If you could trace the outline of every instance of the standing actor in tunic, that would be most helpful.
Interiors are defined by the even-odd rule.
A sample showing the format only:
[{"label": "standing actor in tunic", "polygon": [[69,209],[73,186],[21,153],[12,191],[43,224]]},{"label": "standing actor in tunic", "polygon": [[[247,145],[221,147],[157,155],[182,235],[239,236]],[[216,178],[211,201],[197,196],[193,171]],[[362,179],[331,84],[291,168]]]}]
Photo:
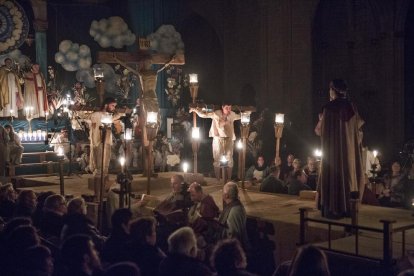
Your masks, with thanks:
[{"label": "standing actor in tunic", "polygon": [[25,73],[24,97],[25,103],[25,107],[33,107],[32,112],[32,118],[37,118],[46,116],[45,112],[48,111],[48,105],[46,85],[45,80],[40,70],[39,64],[33,64],[30,72]]},{"label": "standing actor in tunic", "polygon": [[233,166],[233,152],[234,142],[236,138],[234,131],[234,120],[240,120],[240,114],[236,114],[235,112],[231,111],[232,106],[227,103],[223,103],[221,110],[217,110],[213,112],[202,112],[194,108],[190,108],[190,113],[195,111],[197,115],[202,118],[208,118],[212,119],[211,127],[209,133],[209,137],[213,137],[212,147],[214,163],[213,164],[216,177],[219,181],[220,177],[220,158],[224,154],[228,162],[227,172],[227,176],[231,178]]}]

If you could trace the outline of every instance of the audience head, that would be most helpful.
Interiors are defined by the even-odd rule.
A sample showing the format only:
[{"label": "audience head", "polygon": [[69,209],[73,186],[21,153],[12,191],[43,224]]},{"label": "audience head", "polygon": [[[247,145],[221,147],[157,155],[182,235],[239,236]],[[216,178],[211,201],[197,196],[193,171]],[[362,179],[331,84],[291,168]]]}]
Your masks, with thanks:
[{"label": "audience head", "polygon": [[15,201],[16,199],[16,193],[11,183],[7,183],[5,184],[0,186],[0,201]]},{"label": "audience head", "polygon": [[259,155],[257,159],[257,163],[258,167],[260,167],[264,166],[265,161],[263,155]]},{"label": "audience head", "polygon": [[68,203],[67,210],[67,212],[69,215],[74,214],[81,214],[86,215],[86,203],[84,199],[80,197],[76,197],[78,198],[71,199]]},{"label": "audience head", "polygon": [[57,214],[62,215],[66,214],[67,212],[66,202],[64,197],[60,195],[56,194],[52,195],[51,195],[46,198],[43,209],[45,211],[52,212]]},{"label": "audience head", "polygon": [[61,250],[61,256],[64,263],[70,271],[82,271],[88,274],[92,274],[92,272],[101,268],[101,265],[99,257],[94,245],[90,237],[86,235],[78,235],[80,234],[71,236],[62,243]]},{"label": "audience head", "polygon": [[293,154],[289,154],[287,157],[287,160],[288,164],[291,164],[294,160],[295,159]]},{"label": "audience head", "polygon": [[122,231],[128,233],[130,233],[129,226],[132,216],[132,212],[127,208],[122,208],[115,210],[116,211],[112,214],[111,221],[113,231]]},{"label": "audience head", "polygon": [[176,174],[171,177],[171,187],[174,193],[179,193],[181,190],[182,186],[181,186],[184,182],[184,178],[183,176],[179,174]]},{"label": "audience head", "polygon": [[22,266],[25,271],[30,271],[34,272],[39,273],[34,275],[52,275],[53,273],[54,265],[52,255],[50,250],[46,247],[42,245],[38,245],[28,248],[23,252],[22,257],[23,261]]},{"label": "audience head", "polygon": [[146,244],[155,245],[157,237],[156,232],[156,220],[152,217],[142,217],[131,222],[130,225],[130,235],[133,240],[137,241],[142,244]]},{"label": "audience head", "polygon": [[238,187],[236,183],[232,182],[229,182],[225,184],[223,188],[223,201],[226,201],[224,202],[229,203],[233,201],[238,200]]},{"label": "audience head", "polygon": [[211,264],[215,269],[219,275],[227,275],[239,269],[245,269],[247,265],[246,256],[239,241],[235,239],[230,239],[228,240],[222,240],[218,242],[213,251],[211,258]]},{"label": "audience head", "polygon": [[203,190],[201,185],[196,182],[194,182],[189,186],[188,190],[190,194],[191,200],[194,202],[200,202],[203,198]]},{"label": "audience head", "polygon": [[30,218],[26,217],[16,217],[9,220],[5,226],[4,225],[3,231],[1,234],[7,239],[8,237],[17,227],[26,225],[30,226],[32,224],[32,220]]},{"label": "audience head", "polygon": [[40,239],[35,228],[33,226],[29,225],[23,225],[15,228],[10,234],[7,239],[7,244],[9,245],[10,249],[14,251],[15,252],[21,252],[26,249],[30,247],[35,246],[40,244]]},{"label": "audience head", "polygon": [[291,264],[288,275],[291,276],[299,276],[312,275],[329,276],[330,274],[327,259],[325,253],[320,249],[312,245],[307,245],[298,248],[294,257]]},{"label": "audience head", "polygon": [[36,209],[38,209],[43,210],[44,204],[46,200],[50,195],[54,195],[55,193],[51,191],[46,191],[48,192],[43,192],[39,194],[37,198],[37,202]]},{"label": "audience head", "polygon": [[169,236],[168,241],[169,252],[172,254],[179,254],[184,255],[190,257],[196,257],[197,253],[197,247],[196,238],[193,229],[189,227],[182,227],[174,232]]},{"label": "audience head", "polygon": [[36,195],[33,190],[21,190],[17,198],[17,206],[21,208],[25,208],[29,210],[33,213],[36,207],[37,202],[37,198]]},{"label": "audience head", "polygon": [[119,262],[108,267],[103,275],[108,276],[121,276],[119,275],[126,276],[141,276],[140,271],[136,264],[131,262]]},{"label": "audience head", "polygon": [[312,157],[308,157],[307,164],[307,168],[308,166],[309,171],[315,171],[317,168],[317,161],[315,157],[311,156]]},{"label": "audience head", "polygon": [[301,168],[301,160],[297,158],[295,158],[292,163],[294,170],[300,170]]},{"label": "audience head", "polygon": [[397,175],[401,173],[401,165],[399,161],[395,161],[392,163],[391,170],[393,175]]}]

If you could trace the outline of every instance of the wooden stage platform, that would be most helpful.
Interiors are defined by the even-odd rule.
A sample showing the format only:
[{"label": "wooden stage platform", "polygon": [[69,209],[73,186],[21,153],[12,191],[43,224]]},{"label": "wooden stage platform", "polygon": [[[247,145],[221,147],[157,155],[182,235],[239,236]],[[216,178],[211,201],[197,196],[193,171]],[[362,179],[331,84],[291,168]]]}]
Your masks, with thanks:
[{"label": "wooden stage platform", "polygon": [[[271,223],[275,231],[268,237],[275,242],[276,248],[273,255],[277,264],[291,258],[299,241],[300,223],[299,208],[310,208],[309,213],[310,218],[327,220],[321,217],[320,212],[316,209],[314,200],[305,200],[295,196],[262,193],[251,190],[241,190],[240,196],[249,217],[258,221]],[[365,205],[361,205],[359,213],[359,225],[371,228],[382,229],[383,225],[379,220],[395,220],[393,228],[404,227],[414,224],[414,218],[411,211],[407,210],[387,208]],[[383,256],[382,243],[382,237],[378,234],[359,230],[359,254],[374,258]],[[331,243],[332,249],[338,249],[351,253],[355,252],[355,236],[345,232],[344,227],[332,226]],[[88,180],[93,175],[74,175],[65,178],[65,194],[76,196],[83,194],[92,194],[92,190],[88,190]],[[23,188],[32,189],[37,192],[52,191],[59,193],[59,176],[35,177],[24,179],[26,184],[32,186]],[[151,178],[151,194],[161,199],[170,193],[170,177],[175,173],[169,172],[167,173],[159,173],[157,178]],[[306,241],[320,245],[327,246],[328,236],[328,226],[310,222],[306,235]],[[218,206],[222,208],[222,184],[211,178],[204,178],[207,184],[203,190],[213,196]],[[140,175],[134,175],[132,186],[133,193],[144,194],[146,190],[147,178]],[[399,233],[394,235],[392,243],[394,258],[400,258],[402,254],[402,235]],[[410,230],[405,233],[405,251],[414,250],[414,231]],[[333,222],[351,223],[351,219],[345,218]],[[115,182],[114,175],[110,177]]]}]

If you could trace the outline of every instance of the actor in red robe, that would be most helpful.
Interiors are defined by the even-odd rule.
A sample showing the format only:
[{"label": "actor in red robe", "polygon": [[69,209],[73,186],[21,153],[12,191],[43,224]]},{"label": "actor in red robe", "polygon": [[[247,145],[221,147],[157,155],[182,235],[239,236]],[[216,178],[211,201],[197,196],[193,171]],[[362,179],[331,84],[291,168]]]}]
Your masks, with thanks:
[{"label": "actor in red robe", "polygon": [[320,120],[315,130],[317,134],[321,137],[322,153],[321,168],[317,191],[319,200],[318,205],[321,211],[322,216],[337,219],[350,215],[350,198],[351,192],[360,192],[360,199],[362,196],[364,183],[363,179],[364,175],[362,161],[362,133],[360,129],[364,122],[360,117],[355,106],[346,98],[347,87],[346,83],[341,79],[337,79],[330,82],[330,102],[324,106],[322,115],[320,113]]}]

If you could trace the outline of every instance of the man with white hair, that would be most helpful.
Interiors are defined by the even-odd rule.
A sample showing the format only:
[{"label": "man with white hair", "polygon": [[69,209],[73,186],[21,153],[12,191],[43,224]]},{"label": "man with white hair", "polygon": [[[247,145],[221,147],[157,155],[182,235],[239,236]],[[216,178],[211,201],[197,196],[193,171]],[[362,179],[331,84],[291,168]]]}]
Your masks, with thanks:
[{"label": "man with white hair", "polygon": [[162,261],[159,267],[159,276],[170,275],[213,275],[209,268],[200,261],[196,259],[197,253],[197,247],[196,238],[193,230],[189,227],[182,227],[171,234],[168,239],[169,255],[167,258]]},{"label": "man with white hair", "polygon": [[219,218],[219,223],[223,225],[223,229],[219,235],[219,239],[235,238],[240,241],[245,250],[248,248],[248,240],[246,226],[246,212],[244,207],[240,200],[239,200],[237,184],[233,182],[229,182],[224,185],[223,190],[223,210]]}]

